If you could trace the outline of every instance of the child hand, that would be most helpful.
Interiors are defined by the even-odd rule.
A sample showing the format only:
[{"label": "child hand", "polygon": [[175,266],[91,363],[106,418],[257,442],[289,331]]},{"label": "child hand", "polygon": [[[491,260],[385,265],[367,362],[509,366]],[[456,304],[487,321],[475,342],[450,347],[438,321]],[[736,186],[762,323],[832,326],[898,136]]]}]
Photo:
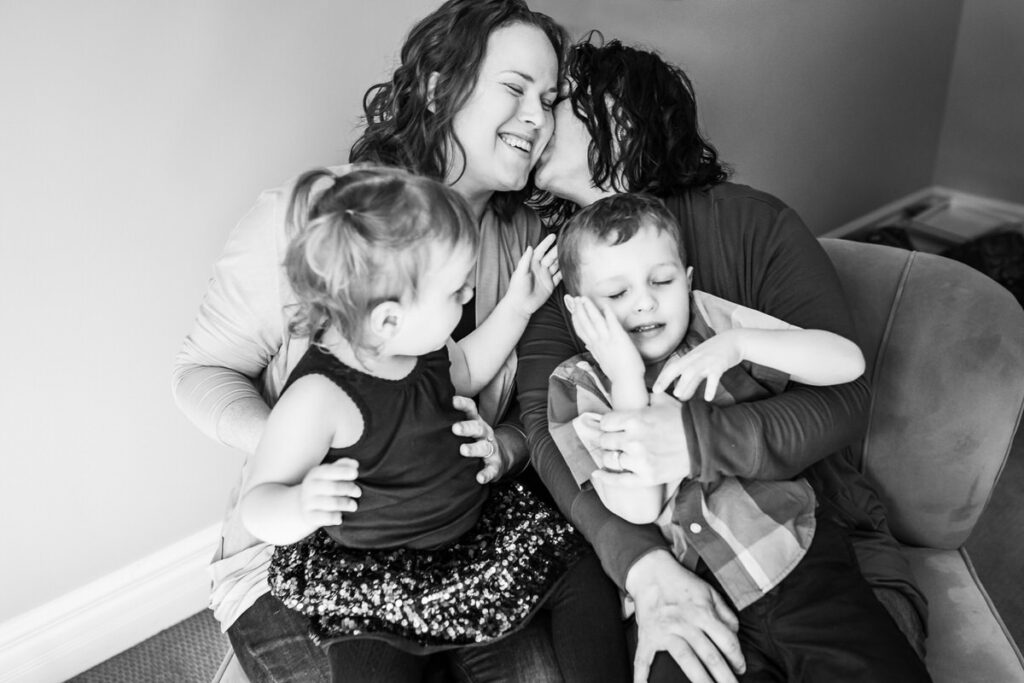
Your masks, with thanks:
[{"label": "child hand", "polygon": [[557,251],[554,234],[545,237],[536,247],[527,247],[511,276],[506,296],[520,314],[528,318],[546,301],[561,279],[561,274],[558,266]]},{"label": "child hand", "polygon": [[737,334],[738,330],[727,330],[706,340],[683,356],[672,356],[665,364],[651,388],[653,392],[662,392],[678,378],[672,394],[680,400],[689,400],[695,393],[701,381],[705,381],[704,400],[710,403],[715,396],[722,374],[730,368],[740,363],[743,359],[740,343],[741,335]]},{"label": "child hand", "polygon": [[645,370],[643,361],[637,349],[611,310],[606,307],[600,312],[592,300],[587,297],[574,297],[566,295],[563,300],[571,315],[574,329],[605,374],[614,382],[643,376]]},{"label": "child hand", "polygon": [[357,500],[361,495],[361,489],[354,483],[358,475],[358,462],[352,459],[343,458],[331,463],[313,467],[303,479],[300,485],[300,509],[303,520],[316,527],[337,525],[342,523],[342,513],[357,510]]}]

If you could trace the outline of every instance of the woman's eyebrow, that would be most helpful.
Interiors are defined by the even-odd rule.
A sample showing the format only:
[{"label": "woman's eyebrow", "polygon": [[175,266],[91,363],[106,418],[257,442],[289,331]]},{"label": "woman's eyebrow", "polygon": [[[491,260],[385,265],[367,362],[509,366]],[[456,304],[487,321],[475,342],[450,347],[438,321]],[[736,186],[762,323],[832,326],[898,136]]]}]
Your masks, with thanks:
[{"label": "woman's eyebrow", "polygon": [[513,69],[507,69],[502,73],[508,74],[512,74],[516,75],[525,80],[531,83],[535,83],[536,79],[530,74]]}]

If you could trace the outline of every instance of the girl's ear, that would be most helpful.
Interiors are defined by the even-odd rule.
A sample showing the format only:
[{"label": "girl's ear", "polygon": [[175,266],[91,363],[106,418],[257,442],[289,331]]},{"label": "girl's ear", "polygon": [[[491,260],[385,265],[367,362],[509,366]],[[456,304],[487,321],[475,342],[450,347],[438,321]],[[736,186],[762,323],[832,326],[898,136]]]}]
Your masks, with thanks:
[{"label": "girl's ear", "polygon": [[403,309],[399,302],[390,300],[376,305],[370,312],[369,321],[370,332],[382,342],[390,341],[400,329],[403,322]]},{"label": "girl's ear", "polygon": [[690,266],[686,268],[686,272],[687,288],[692,290],[692,284],[693,268],[694,267]]},{"label": "girl's ear", "polygon": [[427,86],[427,110],[432,113],[436,113],[435,97],[435,90],[440,74],[436,70],[429,75]]}]

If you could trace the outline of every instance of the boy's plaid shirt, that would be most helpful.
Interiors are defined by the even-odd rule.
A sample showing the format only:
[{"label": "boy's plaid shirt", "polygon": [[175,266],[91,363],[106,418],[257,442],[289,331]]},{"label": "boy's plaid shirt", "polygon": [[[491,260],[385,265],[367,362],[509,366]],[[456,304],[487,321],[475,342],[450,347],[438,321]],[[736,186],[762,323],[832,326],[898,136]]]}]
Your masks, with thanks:
[{"label": "boy's plaid shirt", "polygon": [[[810,486],[803,478],[789,481],[766,481],[721,477],[713,481],[684,480],[668,500],[658,521],[678,560],[693,570],[700,558],[714,574],[738,611],[748,606],[775,587],[805,555],[814,535],[816,498]],[[609,381],[586,352],[562,363],[550,377],[548,406],[549,430],[579,487],[589,486],[590,474],[598,467],[591,453],[597,450],[600,415],[611,410]],[[796,329],[775,318],[697,290],[691,293],[691,315],[688,333],[676,353],[683,354],[720,331],[739,327],[765,329]],[[762,399],[784,390],[789,376],[774,369],[745,362],[724,373],[713,403],[720,405]],[[703,384],[696,394],[702,396]]]}]

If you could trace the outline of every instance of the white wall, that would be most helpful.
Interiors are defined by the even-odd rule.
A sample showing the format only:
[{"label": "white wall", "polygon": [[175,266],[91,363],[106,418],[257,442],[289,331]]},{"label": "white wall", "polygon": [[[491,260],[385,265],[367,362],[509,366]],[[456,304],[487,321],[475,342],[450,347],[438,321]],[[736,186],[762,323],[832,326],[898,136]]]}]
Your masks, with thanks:
[{"label": "white wall", "polygon": [[794,0],[552,0],[532,4],[557,7],[580,28],[601,28],[606,36],[649,46],[685,69],[695,84],[702,125],[724,160],[735,165],[736,180],[776,194],[796,209],[815,233],[822,234],[876,207],[931,184],[962,0],[903,0],[816,0],[807,3]]},{"label": "white wall", "polygon": [[965,0],[959,35],[935,175],[936,184],[1017,203],[1024,204],[1024,4],[1018,0]]},{"label": "white wall", "polygon": [[[0,553],[0,624],[208,527],[218,518],[239,464],[238,456],[204,439],[174,408],[168,388],[171,360],[191,322],[213,262],[229,230],[259,192],[310,166],[344,159],[366,86],[385,76],[405,31],[438,0],[341,1],[193,0],[178,2],[8,0],[0,2],[0,308],[2,315],[0,413]],[[707,131],[743,181],[774,192],[794,205],[819,233],[931,182],[961,1],[879,0],[686,0],[536,0],[533,5],[580,29],[598,26],[610,35],[655,46],[688,69],[696,83]]]}]

